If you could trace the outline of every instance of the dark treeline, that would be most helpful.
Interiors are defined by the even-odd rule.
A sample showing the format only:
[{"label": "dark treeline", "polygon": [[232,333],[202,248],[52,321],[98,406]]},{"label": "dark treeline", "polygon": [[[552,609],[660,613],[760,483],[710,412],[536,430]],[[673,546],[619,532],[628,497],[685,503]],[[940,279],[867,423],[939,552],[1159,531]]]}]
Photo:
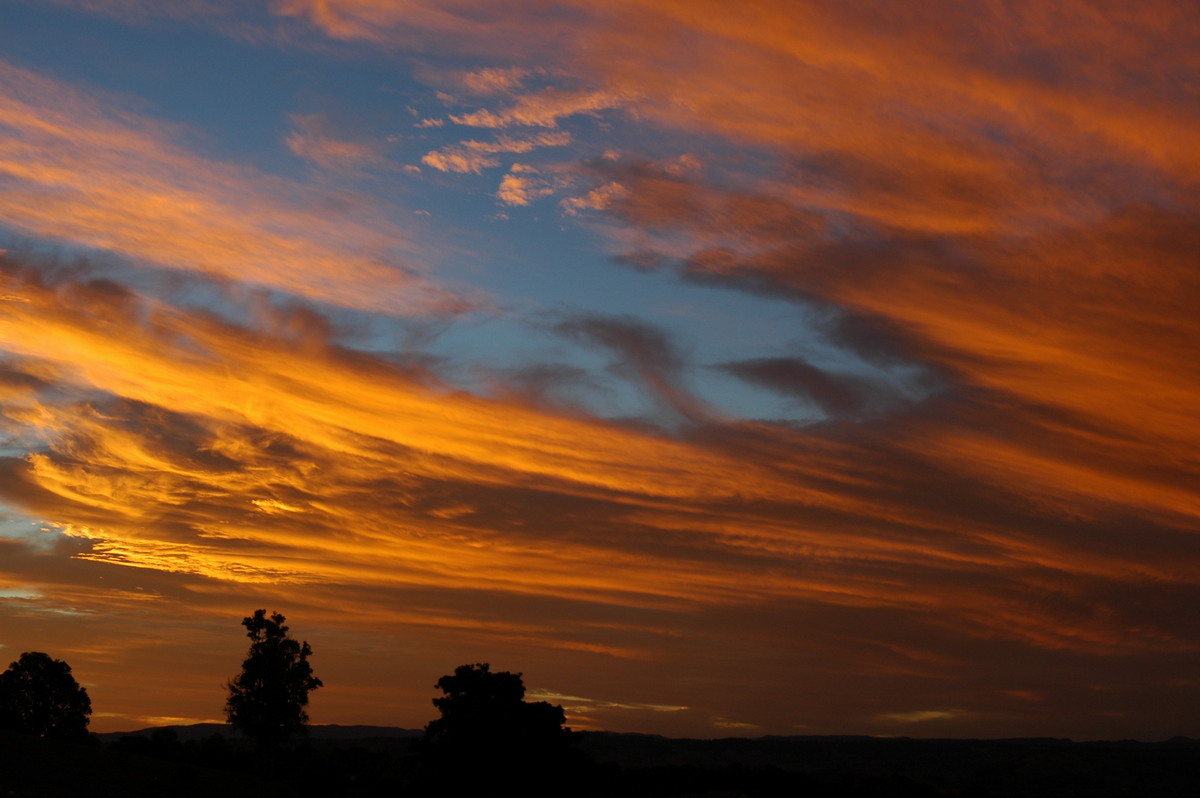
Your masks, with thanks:
[{"label": "dark treeline", "polygon": [[1166,743],[1075,743],[1059,740],[970,741],[816,737],[707,740],[671,740],[654,736],[572,732],[561,706],[526,701],[522,674],[492,670],[487,663],[462,665],[435,682],[437,716],[420,732],[376,730],[355,736],[307,733],[309,693],[323,686],[308,661],[312,648],[291,638],[283,616],[259,610],[242,621],[251,643],[240,673],[227,683],[226,729],[196,735],[197,727],[163,728],[119,736],[86,734],[92,704],[66,663],[39,652],[26,652],[0,676],[0,798],[90,795],[151,796],[439,796],[477,795],[747,798],[782,796],[836,797],[1037,798],[1041,796],[1188,796],[1200,796],[1200,742],[1185,739]]},{"label": "dark treeline", "polygon": [[[562,764],[535,758],[503,775],[476,767],[470,775],[486,788],[480,794],[713,798],[787,796],[791,798],[846,798],[928,796],[939,798],[1099,798],[1116,797],[1194,798],[1200,794],[1200,741],[1079,743],[1062,740],[932,740],[816,737],[701,740],[679,740],[652,736],[583,732],[573,744],[580,756],[565,771]],[[114,796],[219,796],[223,798],[291,796],[466,796],[457,775],[430,765],[415,737],[326,738],[320,726],[306,739],[293,740],[265,754],[251,740],[209,730],[191,739],[192,729],[157,729],[129,735],[93,735],[85,745],[0,733],[0,795],[10,798],[87,795]]]}]

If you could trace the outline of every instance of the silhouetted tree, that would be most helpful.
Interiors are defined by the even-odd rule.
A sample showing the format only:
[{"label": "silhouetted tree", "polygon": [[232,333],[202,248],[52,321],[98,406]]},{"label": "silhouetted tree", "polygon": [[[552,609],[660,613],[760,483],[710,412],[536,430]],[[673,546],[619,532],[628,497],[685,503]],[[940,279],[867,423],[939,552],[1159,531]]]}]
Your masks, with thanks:
[{"label": "silhouetted tree", "polygon": [[488,663],[458,666],[453,674],[441,677],[436,685],[445,695],[432,700],[443,716],[427,724],[424,737],[433,744],[463,747],[471,747],[481,744],[492,748],[501,743],[515,743],[522,746],[568,744],[571,731],[565,727],[565,714],[561,706],[554,706],[544,701],[532,703],[524,702],[525,689],[521,673],[491,672]]},{"label": "silhouetted tree", "polygon": [[307,642],[299,642],[289,637],[284,615],[276,613],[268,618],[264,609],[258,609],[253,616],[243,619],[251,645],[240,674],[228,683],[229,696],[226,705],[227,720],[235,728],[264,746],[271,746],[294,734],[303,732],[308,716],[306,710],[310,692],[322,686],[321,680],[314,676],[308,660],[312,650]]},{"label": "silhouetted tree", "polygon": [[425,764],[424,787],[440,792],[448,788],[461,791],[493,791],[499,786],[517,787],[525,795],[559,794],[565,788],[563,782],[587,763],[587,758],[572,747],[574,736],[565,723],[563,707],[543,702],[526,702],[522,673],[492,672],[488,663],[458,666],[453,674],[441,677],[435,686],[445,694],[432,700],[442,716],[428,724],[419,745]]},{"label": "silhouetted tree", "polygon": [[41,652],[24,652],[0,677],[0,728],[38,736],[65,739],[85,739],[92,707],[86,688],[80,687],[72,675],[70,666]]}]

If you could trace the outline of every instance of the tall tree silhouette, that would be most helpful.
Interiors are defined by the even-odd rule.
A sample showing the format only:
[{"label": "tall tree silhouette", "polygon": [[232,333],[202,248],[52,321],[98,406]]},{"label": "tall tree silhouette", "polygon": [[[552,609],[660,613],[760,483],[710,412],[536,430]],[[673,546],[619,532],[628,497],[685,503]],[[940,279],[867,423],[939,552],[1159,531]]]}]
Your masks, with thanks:
[{"label": "tall tree silhouette", "polygon": [[275,613],[268,618],[264,609],[258,609],[252,616],[242,619],[251,643],[247,658],[243,661],[242,672],[228,683],[229,696],[226,703],[226,715],[230,724],[263,746],[272,746],[292,735],[303,732],[308,716],[306,710],[310,692],[322,686],[307,660],[312,653],[308,642],[298,642],[289,636],[284,615]]},{"label": "tall tree silhouette", "polygon": [[80,739],[86,737],[92,707],[86,689],[78,685],[68,664],[41,652],[24,652],[0,677],[0,728],[38,736],[68,739]]}]

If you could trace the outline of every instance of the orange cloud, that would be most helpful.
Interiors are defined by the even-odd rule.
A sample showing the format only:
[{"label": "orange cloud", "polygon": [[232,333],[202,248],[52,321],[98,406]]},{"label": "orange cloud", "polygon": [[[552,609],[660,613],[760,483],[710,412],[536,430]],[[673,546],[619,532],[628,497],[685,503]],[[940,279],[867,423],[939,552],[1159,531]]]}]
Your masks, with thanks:
[{"label": "orange cloud", "polygon": [[0,210],[7,224],[26,233],[119,253],[161,268],[185,271],[196,270],[272,288],[312,300],[388,313],[462,311],[468,301],[412,273],[417,251],[406,233],[378,214],[281,179],[195,157],[169,142],[180,133],[105,105],[63,84],[8,65],[0,64],[0,122],[11,131],[0,144],[0,172],[6,179]]},{"label": "orange cloud", "polygon": [[422,159],[422,163],[443,172],[473,173],[480,174],[483,169],[499,166],[500,162],[494,155],[503,153],[524,154],[543,147],[557,147],[569,145],[572,140],[571,133],[564,131],[545,133],[523,138],[515,138],[503,135],[492,141],[484,142],[473,140],[464,141],[429,152]]},{"label": "orange cloud", "polygon": [[622,198],[626,195],[626,189],[619,183],[614,182],[606,184],[591,190],[584,196],[564,199],[561,204],[568,214],[574,215],[584,210],[606,210],[613,206],[615,201]]},{"label": "orange cloud", "polygon": [[519,97],[514,104],[497,112],[485,109],[460,115],[450,115],[451,120],[460,125],[488,128],[505,128],[515,126],[546,127],[554,128],[562,118],[584,113],[593,113],[622,106],[628,102],[628,98],[611,92],[599,91],[569,91],[551,87],[536,93]]},{"label": "orange cloud", "polygon": [[521,87],[528,78],[533,74],[532,70],[519,67],[487,68],[467,73],[462,76],[462,84],[465,89],[477,95],[509,94]]},{"label": "orange cloud", "polygon": [[[848,442],[813,434],[734,426],[692,444],[448,391],[426,376],[292,332],[257,331],[108,288],[69,283],[46,284],[10,261],[4,293],[28,301],[4,303],[0,327],[23,372],[49,384],[103,392],[119,398],[94,404],[41,404],[35,413],[10,410],[10,421],[40,425],[51,446],[16,465],[9,482],[30,509],[63,524],[63,533],[87,544],[80,559],[283,590],[315,585],[378,589],[487,591],[498,595],[558,597],[597,607],[676,608],[784,599],[831,607],[896,609],[941,615],[939,623],[1044,646],[1104,651],[1172,647],[1150,635],[1121,634],[1119,617],[1081,621],[1012,597],[998,602],[998,586],[1039,573],[1108,584],[1139,580],[1147,572],[1166,582],[1183,578],[1172,561],[1145,553],[1131,560],[1128,546],[1087,554],[1062,534],[1015,536],[1007,519],[987,517],[1028,486],[988,467],[1008,456],[1015,465],[1034,463],[1029,453],[990,446],[970,448],[952,419],[917,421],[908,437]],[[945,503],[943,482],[922,483],[951,463],[975,498],[968,508]],[[1023,518],[1030,525],[1056,522],[1037,509]],[[561,538],[552,531],[566,522],[575,530]],[[537,510],[539,501],[559,507],[553,515]],[[1126,500],[1108,488],[1107,502]]]},{"label": "orange cloud", "polygon": [[[1196,652],[1197,378],[1197,104],[1180,74],[1198,64],[1186,4],[1155,2],[1097,13],[1094,5],[747,2],[736,13],[707,0],[552,5],[290,0],[276,8],[337,38],[419,48],[450,39],[465,52],[502,55],[504,65],[469,72],[468,89],[506,103],[453,117],[466,126],[555,128],[565,117],[618,109],[635,142],[687,135],[676,152],[606,158],[578,167],[596,186],[560,207],[608,219],[616,245],[636,248],[627,260],[707,285],[793,302],[818,342],[870,365],[894,383],[820,365],[785,340],[770,355],[710,364],[731,380],[824,408],[823,424],[721,419],[684,385],[685,355],[639,320],[567,319],[555,331],[601,347],[686,422],[675,432],[597,420],[576,407],[536,405],[516,380],[489,398],[451,389],[434,374],[334,345],[317,313],[282,318],[261,307],[246,324],[7,260],[0,295],[0,337],[11,356],[0,381],[5,433],[39,442],[26,457],[0,459],[4,497],[59,525],[57,566],[144,580],[208,618],[235,617],[244,595],[301,607],[333,632],[399,626],[446,656],[473,662],[474,645],[532,658],[579,684],[560,695],[617,695],[625,707],[705,706],[713,729],[761,705],[760,727],[858,731],[926,720],[1030,733],[1076,716],[1083,667],[1121,683],[1111,711],[1139,708],[1142,685],[1174,683]],[[361,256],[346,241],[391,231],[369,219],[340,237],[315,213],[277,199],[296,188],[186,155],[146,119],[112,116],[47,80],[5,71],[3,169],[19,190],[0,198],[3,215],[28,231],[113,249],[171,267],[249,279],[313,299],[381,310],[387,291],[435,291]],[[23,613],[71,612],[74,599],[125,613],[143,605],[128,582],[110,594],[78,588],[17,544],[3,543],[24,634],[39,627]],[[457,144],[425,155],[431,168],[476,173],[528,138]],[[497,198],[519,204],[541,189],[529,171],[509,172]],[[646,663],[663,670],[701,661],[686,687],[645,683]],[[1047,697],[1015,720],[988,702],[1001,684],[1006,695]],[[77,646],[100,667],[131,655],[90,638]],[[526,383],[571,378],[570,369],[530,364]],[[523,91],[528,69],[570,85]],[[379,668],[407,667],[396,643],[386,642]],[[902,704],[871,704],[862,694],[915,696]],[[350,278],[322,278],[349,254]],[[807,684],[802,706],[778,685]],[[238,190],[203,181],[207,169]],[[1113,728],[1084,717],[1075,729]]]},{"label": "orange cloud", "polygon": [[526,206],[539,199],[553,194],[555,189],[540,173],[536,168],[521,164],[514,164],[509,173],[503,177],[497,191],[497,199],[503,204],[513,206]]},{"label": "orange cloud", "polygon": [[387,165],[378,145],[365,141],[348,140],[337,136],[329,130],[329,121],[323,117],[310,115],[306,116],[294,116],[292,120],[296,128],[286,139],[287,146],[295,155],[325,169],[334,170],[354,170],[370,166],[378,167]]},{"label": "orange cloud", "polygon": [[363,40],[390,47],[400,44],[420,50],[432,49],[469,39],[481,52],[528,54],[531,47],[543,47],[564,37],[562,23],[574,17],[572,10],[551,5],[536,7],[520,2],[481,3],[476,0],[284,0],[272,7],[272,12],[282,17],[303,20],[331,38],[342,40]]}]

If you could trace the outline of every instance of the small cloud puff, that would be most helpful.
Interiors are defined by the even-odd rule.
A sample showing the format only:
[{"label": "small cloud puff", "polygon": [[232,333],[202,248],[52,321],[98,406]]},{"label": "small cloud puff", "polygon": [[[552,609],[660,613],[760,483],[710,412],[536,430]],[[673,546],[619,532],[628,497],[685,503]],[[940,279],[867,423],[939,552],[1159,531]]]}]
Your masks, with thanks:
[{"label": "small cloud puff", "polygon": [[613,182],[592,190],[582,197],[568,198],[561,201],[561,206],[568,215],[578,215],[582,211],[588,210],[601,211],[606,210],[629,193],[626,187],[619,183]]},{"label": "small cloud puff", "polygon": [[662,169],[666,174],[676,177],[682,177],[699,173],[703,166],[697,157],[689,153],[685,153],[660,165]]},{"label": "small cloud puff", "polygon": [[522,164],[514,164],[509,174],[504,176],[497,191],[496,196],[501,203],[511,206],[526,206],[536,200],[554,193],[554,187],[536,168]]},{"label": "small cloud puff", "polygon": [[477,95],[492,95],[512,92],[521,87],[526,79],[533,74],[533,70],[519,67],[489,68],[467,73],[462,77],[462,86],[468,91]]}]

